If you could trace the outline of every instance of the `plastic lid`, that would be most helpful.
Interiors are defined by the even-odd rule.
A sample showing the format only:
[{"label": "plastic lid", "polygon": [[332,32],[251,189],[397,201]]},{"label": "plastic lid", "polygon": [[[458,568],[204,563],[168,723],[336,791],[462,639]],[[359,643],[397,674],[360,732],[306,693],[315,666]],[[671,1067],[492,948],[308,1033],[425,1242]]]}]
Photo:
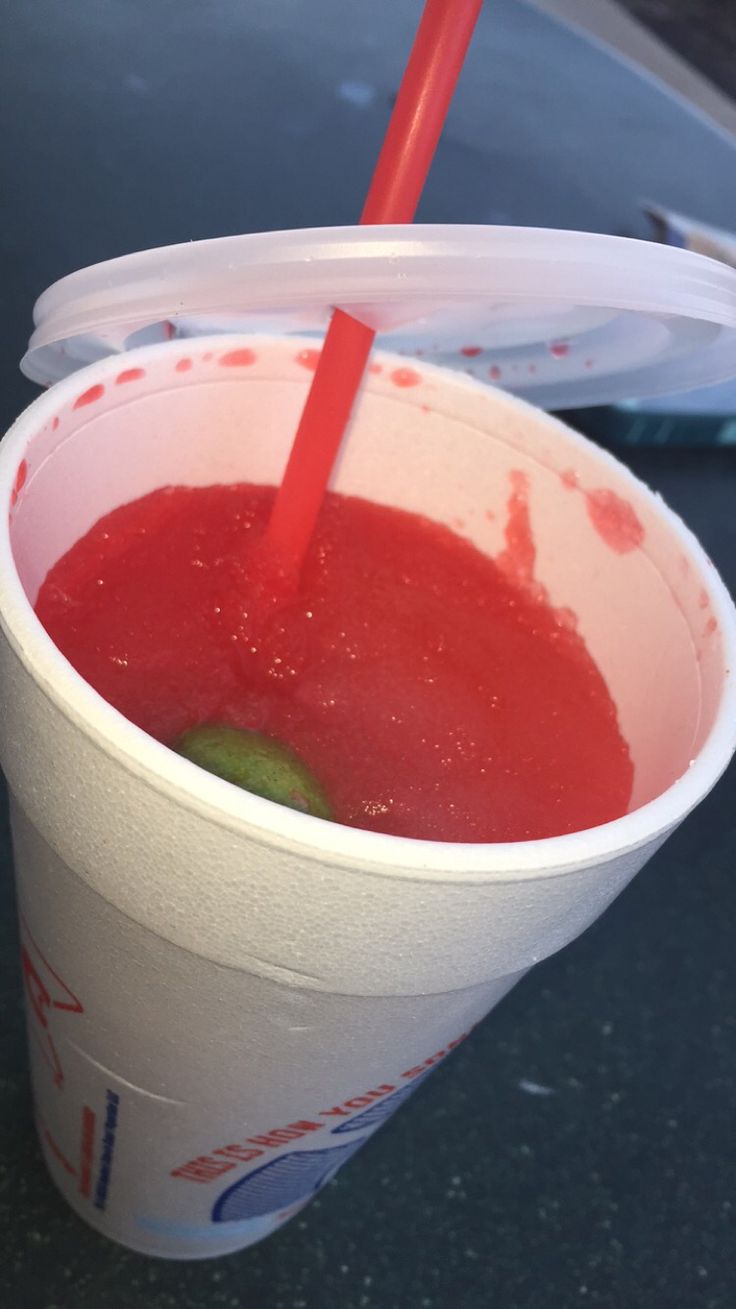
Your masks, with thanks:
[{"label": "plastic lid", "polygon": [[228,331],[321,334],[335,305],[377,329],[381,347],[469,371],[543,407],[560,409],[673,392],[723,381],[736,375],[736,269],[682,249],[590,233],[510,227],[413,225],[314,229],[235,236],[149,250],[87,268],[58,281],[38,299],[34,315],[36,327],[21,367],[28,377],[47,386],[99,357],[158,340]]}]

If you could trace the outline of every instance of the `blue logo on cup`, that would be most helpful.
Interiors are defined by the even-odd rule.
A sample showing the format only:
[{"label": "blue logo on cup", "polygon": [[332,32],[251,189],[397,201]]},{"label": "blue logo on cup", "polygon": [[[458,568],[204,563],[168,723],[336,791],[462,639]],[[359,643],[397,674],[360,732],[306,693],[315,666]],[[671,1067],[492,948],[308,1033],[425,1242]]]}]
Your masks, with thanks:
[{"label": "blue logo on cup", "polygon": [[344,1162],[361,1146],[362,1139],[348,1144],[315,1150],[296,1151],[282,1156],[260,1167],[223,1192],[214,1205],[212,1213],[213,1222],[234,1222],[258,1217],[288,1208],[294,1204],[308,1199],[331,1179]]},{"label": "blue logo on cup", "polygon": [[409,1084],[347,1120],[332,1129],[332,1134],[350,1133],[378,1127],[396,1111],[411,1095],[428,1074],[431,1069],[416,1078]]}]

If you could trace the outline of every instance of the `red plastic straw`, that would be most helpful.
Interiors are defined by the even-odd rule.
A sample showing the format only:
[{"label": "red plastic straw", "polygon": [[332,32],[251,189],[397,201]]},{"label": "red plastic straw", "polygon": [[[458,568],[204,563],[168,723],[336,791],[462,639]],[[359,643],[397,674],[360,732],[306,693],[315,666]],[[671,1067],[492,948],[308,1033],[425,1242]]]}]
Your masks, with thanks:
[{"label": "red plastic straw", "polygon": [[[360,219],[361,224],[409,223],[413,220],[483,0],[427,0]],[[287,576],[298,577],[314,528],[346,425],[369,358],[376,332],[337,308],[333,314],[267,530],[265,547]]]}]

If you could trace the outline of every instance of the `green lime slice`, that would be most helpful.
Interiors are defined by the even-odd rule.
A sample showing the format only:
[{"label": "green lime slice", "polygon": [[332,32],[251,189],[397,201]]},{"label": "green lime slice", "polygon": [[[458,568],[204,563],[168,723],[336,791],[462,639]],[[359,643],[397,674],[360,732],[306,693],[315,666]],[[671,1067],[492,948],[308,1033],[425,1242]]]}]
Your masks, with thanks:
[{"label": "green lime slice", "polygon": [[254,794],[299,811],[328,820],[333,820],[333,813],[322,786],[303,762],[291,749],[275,739],[255,731],[205,724],[185,732],[174,745],[175,751],[199,766],[233,784]]}]

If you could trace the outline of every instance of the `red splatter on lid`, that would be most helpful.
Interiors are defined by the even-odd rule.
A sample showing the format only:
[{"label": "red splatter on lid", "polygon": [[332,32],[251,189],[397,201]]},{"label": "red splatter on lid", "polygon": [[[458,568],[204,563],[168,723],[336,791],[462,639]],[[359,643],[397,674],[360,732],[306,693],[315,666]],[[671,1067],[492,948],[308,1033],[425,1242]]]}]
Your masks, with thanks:
[{"label": "red splatter on lid", "polygon": [[256,361],[256,355],[250,348],[239,348],[226,353],[219,358],[219,365],[227,367],[243,367],[253,365]]},{"label": "red splatter on lid", "polygon": [[465,346],[461,348],[460,353],[464,356],[469,358],[476,357],[482,353],[482,348],[479,346],[472,345],[470,346]]},{"label": "red splatter on lid", "polygon": [[176,371],[182,373],[191,370],[193,366],[193,362],[191,358],[187,357],[183,357],[176,362],[175,369]]},{"label": "red splatter on lid", "polygon": [[406,367],[394,369],[390,375],[391,380],[396,386],[404,388],[412,387],[420,383],[421,379],[419,374],[413,369]]},{"label": "red splatter on lid", "polygon": [[87,390],[78,396],[73,405],[73,409],[78,409],[98,401],[104,394],[105,389],[103,384],[99,383],[92,386]]},{"label": "red splatter on lid", "polygon": [[316,371],[321,354],[321,350],[314,348],[305,348],[298,353],[295,358],[298,363],[305,368],[311,371]]},{"label": "red splatter on lid", "polygon": [[141,368],[131,368],[122,371],[116,378],[116,385],[124,384],[136,381],[145,377],[145,370]]}]

